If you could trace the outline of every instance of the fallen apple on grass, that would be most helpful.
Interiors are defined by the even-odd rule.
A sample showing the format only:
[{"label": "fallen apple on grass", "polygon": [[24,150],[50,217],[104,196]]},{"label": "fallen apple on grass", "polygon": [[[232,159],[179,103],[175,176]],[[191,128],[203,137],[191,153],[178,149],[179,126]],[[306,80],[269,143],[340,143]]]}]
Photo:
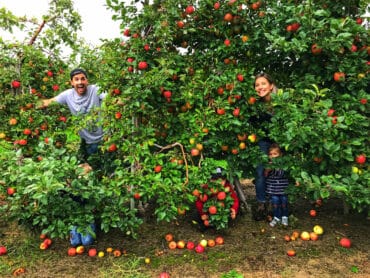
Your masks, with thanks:
[{"label": "fallen apple on grass", "polygon": [[4,246],[0,246],[0,256],[6,255],[7,253],[7,248]]},{"label": "fallen apple on grass", "polygon": [[350,248],[352,244],[351,240],[347,238],[343,237],[345,238],[341,238],[339,242],[340,245],[345,248]]}]

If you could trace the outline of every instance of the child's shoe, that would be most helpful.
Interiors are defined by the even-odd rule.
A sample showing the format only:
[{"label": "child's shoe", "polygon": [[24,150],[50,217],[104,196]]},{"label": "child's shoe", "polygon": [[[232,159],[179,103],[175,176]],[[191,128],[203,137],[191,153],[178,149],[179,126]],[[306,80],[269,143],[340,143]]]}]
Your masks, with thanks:
[{"label": "child's shoe", "polygon": [[286,227],[288,226],[288,217],[287,216],[283,216],[282,219],[282,225]]},{"label": "child's shoe", "polygon": [[268,224],[272,227],[276,227],[275,226],[280,223],[280,219],[276,217],[272,218],[274,219]]},{"label": "child's shoe", "polygon": [[89,227],[86,229],[84,234],[81,234],[81,241],[82,245],[86,246],[88,245],[92,245],[96,236],[96,229],[95,224],[91,224],[90,227]]},{"label": "child's shoe", "polygon": [[70,232],[70,243],[72,246],[76,246],[81,245],[81,237],[80,233],[77,232],[77,227],[75,226],[73,226],[71,231]]}]

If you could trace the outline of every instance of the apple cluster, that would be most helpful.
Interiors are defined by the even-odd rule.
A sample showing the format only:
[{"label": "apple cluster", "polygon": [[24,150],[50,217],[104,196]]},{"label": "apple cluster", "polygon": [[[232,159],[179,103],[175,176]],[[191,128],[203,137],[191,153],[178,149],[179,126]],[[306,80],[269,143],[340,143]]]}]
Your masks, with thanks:
[{"label": "apple cluster", "polygon": [[168,243],[168,247],[170,250],[181,249],[193,250],[197,253],[202,253],[205,251],[206,247],[213,247],[217,245],[223,245],[224,243],[224,238],[221,236],[217,236],[213,239],[202,239],[198,241],[200,242],[180,240],[175,240],[174,236],[170,233],[169,233],[165,235],[165,239]]}]

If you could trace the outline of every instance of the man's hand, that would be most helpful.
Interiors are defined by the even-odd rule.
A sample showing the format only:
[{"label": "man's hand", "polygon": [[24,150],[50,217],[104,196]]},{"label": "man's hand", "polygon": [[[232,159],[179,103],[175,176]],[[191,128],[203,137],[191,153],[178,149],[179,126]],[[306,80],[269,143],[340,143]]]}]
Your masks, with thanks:
[{"label": "man's hand", "polygon": [[53,102],[55,101],[55,98],[50,98],[52,99],[44,99],[39,102],[36,107],[38,109],[43,109],[47,107]]}]

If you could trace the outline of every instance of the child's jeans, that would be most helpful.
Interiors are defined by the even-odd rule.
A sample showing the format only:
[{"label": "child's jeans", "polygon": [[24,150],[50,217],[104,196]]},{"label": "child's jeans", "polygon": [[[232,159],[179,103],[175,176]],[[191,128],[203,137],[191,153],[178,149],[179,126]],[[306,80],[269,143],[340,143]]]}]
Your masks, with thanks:
[{"label": "child's jeans", "polygon": [[288,199],[287,195],[271,195],[270,198],[273,209],[273,216],[279,219],[284,216],[288,217]]},{"label": "child's jeans", "polygon": [[70,242],[72,246],[84,245],[84,246],[93,244],[94,240],[96,236],[96,228],[94,223],[92,223],[89,228],[86,228],[84,232],[83,230],[83,233],[79,233],[77,230],[77,226],[73,226],[71,231],[70,232]]}]

